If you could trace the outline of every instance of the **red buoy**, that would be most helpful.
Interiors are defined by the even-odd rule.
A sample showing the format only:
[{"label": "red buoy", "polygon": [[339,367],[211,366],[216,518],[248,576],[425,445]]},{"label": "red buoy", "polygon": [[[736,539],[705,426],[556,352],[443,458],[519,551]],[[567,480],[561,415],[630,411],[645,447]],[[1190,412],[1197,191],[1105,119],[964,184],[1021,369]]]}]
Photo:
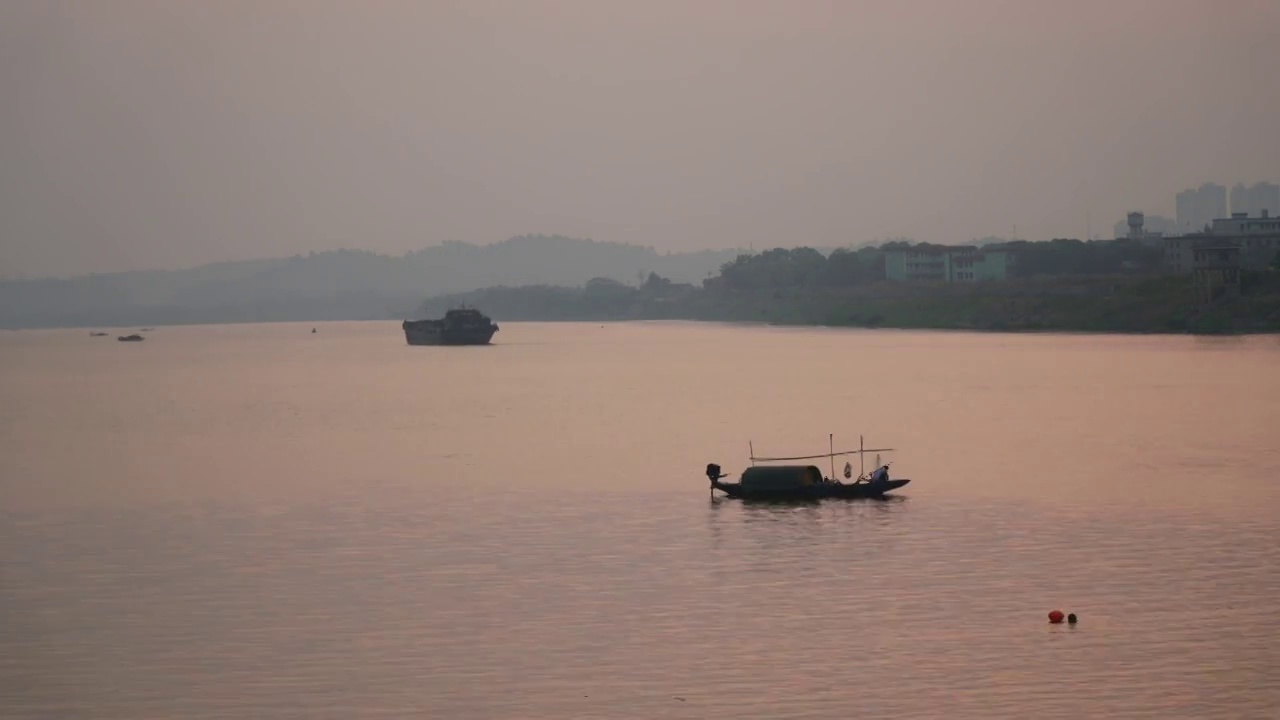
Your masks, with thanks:
[{"label": "red buoy", "polygon": [[1054,609],[1050,612],[1048,616],[1051,624],[1058,624],[1062,622],[1064,617],[1063,613],[1059,610]]}]

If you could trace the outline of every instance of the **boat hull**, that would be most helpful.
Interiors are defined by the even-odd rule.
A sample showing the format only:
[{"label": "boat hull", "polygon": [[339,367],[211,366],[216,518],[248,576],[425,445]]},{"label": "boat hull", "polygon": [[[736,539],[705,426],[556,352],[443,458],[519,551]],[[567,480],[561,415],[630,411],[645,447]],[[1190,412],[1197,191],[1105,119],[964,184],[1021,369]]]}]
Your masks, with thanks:
[{"label": "boat hull", "polygon": [[429,321],[414,322],[406,321],[403,326],[407,343],[416,346],[437,346],[488,345],[498,328],[495,324],[485,327],[447,328]]},{"label": "boat hull", "polygon": [[894,479],[885,481],[843,484],[839,483],[824,483],[792,488],[744,489],[740,483],[724,483],[714,480],[712,488],[723,492],[730,498],[749,500],[801,500],[882,498],[887,493],[907,485],[910,479]]}]

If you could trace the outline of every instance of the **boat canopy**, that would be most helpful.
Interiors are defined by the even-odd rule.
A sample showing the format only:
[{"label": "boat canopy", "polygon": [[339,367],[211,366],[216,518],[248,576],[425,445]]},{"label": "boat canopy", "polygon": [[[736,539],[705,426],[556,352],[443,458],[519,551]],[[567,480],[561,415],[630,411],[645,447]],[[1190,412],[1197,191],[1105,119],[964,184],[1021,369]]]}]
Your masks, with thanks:
[{"label": "boat canopy", "polygon": [[743,473],[740,481],[744,490],[755,491],[782,491],[819,484],[824,480],[820,469],[813,465],[782,465],[780,466],[754,466],[746,469]]},{"label": "boat canopy", "polygon": [[[862,466],[858,478],[865,476],[865,465],[862,458],[868,453],[877,453],[877,464],[879,464],[878,453],[892,451],[892,448],[866,448],[862,436],[859,436],[859,449],[836,452],[834,448],[834,435],[829,433],[829,453],[823,454],[782,457],[760,457],[755,455],[754,443],[749,442],[750,460],[753,466],[758,462],[788,462],[802,460],[813,460],[827,457],[831,462],[831,477],[835,478],[835,458],[839,456],[852,455],[858,455]],[[852,477],[852,464],[846,463],[845,474],[846,478]],[[818,473],[817,478],[818,483],[822,481],[821,471],[813,466],[808,466]],[[802,466],[789,466],[793,467],[804,467]]]}]

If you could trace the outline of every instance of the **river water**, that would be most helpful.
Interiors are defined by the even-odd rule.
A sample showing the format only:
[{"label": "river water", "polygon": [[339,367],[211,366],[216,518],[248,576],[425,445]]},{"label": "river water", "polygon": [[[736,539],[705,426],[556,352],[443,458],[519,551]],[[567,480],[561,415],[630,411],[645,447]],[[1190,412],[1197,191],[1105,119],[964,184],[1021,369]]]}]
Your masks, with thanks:
[{"label": "river water", "polygon": [[[489,348],[409,348],[396,323],[326,323],[157,328],[140,344],[68,330],[0,332],[0,716],[7,718],[952,718],[1280,718],[1280,372],[1280,339],[981,334],[751,327],[688,323],[578,324],[505,323]],[[831,432],[837,447],[885,446],[894,476],[913,479],[895,500],[769,506],[710,499],[703,468],[712,461],[735,475],[748,464],[748,442],[759,455],[826,453]],[[1078,614],[1077,626],[1048,624],[1050,609]]]}]

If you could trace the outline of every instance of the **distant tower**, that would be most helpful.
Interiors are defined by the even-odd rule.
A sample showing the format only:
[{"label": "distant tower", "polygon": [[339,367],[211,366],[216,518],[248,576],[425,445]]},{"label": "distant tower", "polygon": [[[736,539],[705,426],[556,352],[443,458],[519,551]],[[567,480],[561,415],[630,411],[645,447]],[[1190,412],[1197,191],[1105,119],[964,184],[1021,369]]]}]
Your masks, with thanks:
[{"label": "distant tower", "polygon": [[1133,239],[1141,239],[1144,235],[1143,231],[1144,219],[1144,214],[1141,212],[1129,212],[1127,216],[1128,234],[1128,238]]},{"label": "distant tower", "polygon": [[1227,217],[1227,187],[1214,183],[1205,183],[1199,188],[1188,189],[1176,195],[1176,233],[1200,233],[1205,226],[1211,225],[1213,220]]},{"label": "distant tower", "polygon": [[1259,182],[1249,188],[1238,182],[1232,189],[1230,194],[1231,204],[1230,210],[1232,214],[1244,212],[1251,217],[1260,216],[1265,209],[1269,214],[1280,212],[1280,187],[1270,182]]}]

